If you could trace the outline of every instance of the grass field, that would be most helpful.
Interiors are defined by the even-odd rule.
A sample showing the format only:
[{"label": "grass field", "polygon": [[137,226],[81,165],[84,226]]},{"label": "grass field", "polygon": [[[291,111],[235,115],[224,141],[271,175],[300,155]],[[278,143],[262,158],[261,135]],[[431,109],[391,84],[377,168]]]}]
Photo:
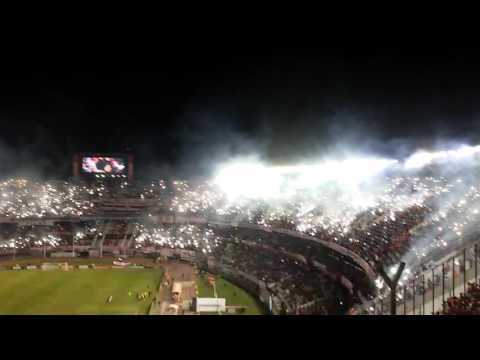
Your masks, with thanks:
[{"label": "grass field", "polygon": [[200,275],[202,276],[198,276],[197,280],[197,284],[198,296],[202,298],[210,298],[214,297],[214,292],[213,288],[208,282],[206,276]]},{"label": "grass field", "polygon": [[[162,275],[160,270],[78,270],[66,272],[62,271],[42,271],[38,270],[0,271],[0,314],[19,315],[23,314],[56,315],[64,314],[81,315],[111,315],[146,314],[153,298],[142,301],[136,300],[136,293],[150,290],[155,294],[161,279]],[[106,300],[110,295],[114,297],[112,304],[106,304]],[[132,297],[129,297],[128,291],[132,291]]]},{"label": "grass field", "polygon": [[[109,257],[101,258],[80,258],[49,258],[45,259],[41,258],[21,258],[14,260],[9,259],[0,261],[0,269],[7,269],[12,266],[17,265],[40,265],[46,262],[51,263],[61,263],[67,262],[71,265],[88,265],[92,264],[101,265],[112,265],[113,258]],[[146,259],[141,259],[129,258],[128,261],[134,263],[143,263],[153,265],[153,261]]]},{"label": "grass field", "polygon": [[[245,315],[260,315],[264,314],[264,311],[255,298],[243,289],[220,277],[216,277],[216,284],[217,294],[219,298],[225,298],[227,306],[233,305],[244,306],[247,308]],[[214,297],[214,292],[213,287],[209,284],[205,275],[200,275],[197,280],[197,285],[199,297]]]}]

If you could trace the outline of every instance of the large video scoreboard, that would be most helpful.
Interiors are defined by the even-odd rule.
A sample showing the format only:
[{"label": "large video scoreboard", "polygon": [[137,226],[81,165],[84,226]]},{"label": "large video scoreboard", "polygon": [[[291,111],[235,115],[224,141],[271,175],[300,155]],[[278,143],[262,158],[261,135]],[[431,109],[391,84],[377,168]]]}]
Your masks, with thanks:
[{"label": "large video scoreboard", "polygon": [[134,163],[133,159],[133,155],[129,154],[91,154],[75,154],[73,162],[74,177],[107,178],[128,178],[129,180],[133,180],[133,167]]}]

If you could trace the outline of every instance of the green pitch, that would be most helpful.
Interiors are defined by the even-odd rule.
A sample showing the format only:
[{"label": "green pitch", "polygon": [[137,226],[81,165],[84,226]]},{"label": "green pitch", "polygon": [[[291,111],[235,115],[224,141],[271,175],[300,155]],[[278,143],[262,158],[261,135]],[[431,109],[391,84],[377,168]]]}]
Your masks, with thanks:
[{"label": "green pitch", "polygon": [[264,313],[262,309],[255,298],[250,295],[249,293],[224,279],[219,277],[216,282],[216,286],[218,297],[227,299],[226,300],[227,305],[239,305],[247,307],[245,315],[261,315]]},{"label": "green pitch", "polygon": [[196,284],[197,284],[198,296],[202,298],[213,298],[214,296],[214,290],[212,286],[208,283],[207,278],[207,277],[203,275],[199,275],[197,279]]},{"label": "green pitch", "polygon": [[[244,306],[246,307],[245,315],[260,315],[264,314],[264,311],[255,298],[247,292],[230,282],[218,276],[216,278],[216,284],[217,294],[219,298],[225,298],[227,306],[229,305]],[[199,297],[214,297],[214,292],[213,287],[209,284],[205,275],[200,275],[197,279],[197,287]]]},{"label": "green pitch", "polygon": [[[162,276],[160,270],[116,270],[90,270],[58,271],[23,270],[15,271],[0,271],[0,314],[8,314],[15,315],[19,314],[60,315],[111,315],[146,314],[155,295]],[[138,301],[136,297],[137,292],[147,292],[152,291],[152,297],[143,301]],[[113,300],[110,304],[106,303],[109,296],[113,296]]]}]

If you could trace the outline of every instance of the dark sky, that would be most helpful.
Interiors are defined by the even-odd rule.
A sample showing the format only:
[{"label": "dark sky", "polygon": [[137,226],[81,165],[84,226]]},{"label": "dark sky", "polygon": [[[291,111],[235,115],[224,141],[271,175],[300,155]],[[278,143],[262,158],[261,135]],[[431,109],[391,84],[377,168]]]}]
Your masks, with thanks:
[{"label": "dark sky", "polygon": [[285,162],[318,155],[336,145],[344,144],[392,154],[407,148],[434,143],[439,139],[478,141],[480,98],[479,52],[475,50],[444,49],[425,53],[400,49],[366,49],[358,50],[332,49],[312,50],[273,50],[267,55],[236,55],[226,52],[170,53],[156,62],[154,68],[141,72],[143,66],[124,64],[92,72],[74,72],[70,69],[30,73],[25,68],[4,70],[0,74],[0,171],[2,175],[28,171],[46,176],[63,177],[69,175],[72,154],[77,151],[92,152],[117,152],[129,149],[135,153],[139,172],[143,176],[172,172],[181,176],[202,175],[211,170],[214,164],[233,155],[258,152],[274,161]]}]

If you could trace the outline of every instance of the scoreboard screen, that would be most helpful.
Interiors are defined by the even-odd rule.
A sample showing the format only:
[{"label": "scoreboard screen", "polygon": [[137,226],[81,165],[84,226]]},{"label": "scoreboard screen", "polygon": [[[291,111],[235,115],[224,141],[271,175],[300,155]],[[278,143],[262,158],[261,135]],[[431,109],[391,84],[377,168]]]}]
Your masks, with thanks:
[{"label": "scoreboard screen", "polygon": [[76,178],[81,178],[88,179],[99,178],[103,179],[110,178],[115,179],[119,178],[121,179],[128,178],[129,181],[133,181],[134,167],[134,158],[133,154],[123,153],[76,153],[73,158],[73,176]]},{"label": "scoreboard screen", "polygon": [[119,175],[128,173],[127,162],[125,159],[118,157],[82,157],[82,163],[81,168],[83,173],[90,174],[104,174]]}]

